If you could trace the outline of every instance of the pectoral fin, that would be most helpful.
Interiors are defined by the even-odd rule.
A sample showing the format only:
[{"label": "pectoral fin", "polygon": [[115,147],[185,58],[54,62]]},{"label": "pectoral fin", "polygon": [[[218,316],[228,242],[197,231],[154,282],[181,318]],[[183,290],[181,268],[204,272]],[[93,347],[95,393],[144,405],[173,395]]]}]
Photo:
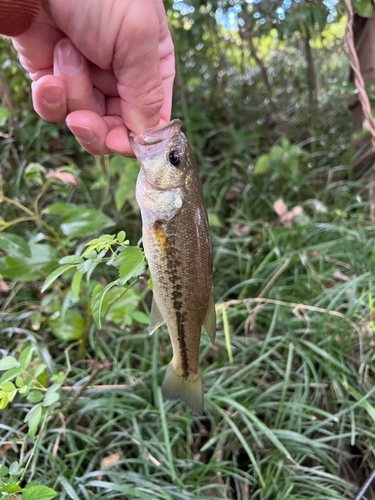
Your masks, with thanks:
[{"label": "pectoral fin", "polygon": [[216,329],[216,317],[215,304],[213,294],[211,291],[207,312],[203,325],[204,329],[208,335],[212,343],[213,345],[215,341]]},{"label": "pectoral fin", "polygon": [[152,335],[157,329],[158,328],[166,322],[163,318],[156,301],[154,296],[153,298],[149,323],[149,335]]}]

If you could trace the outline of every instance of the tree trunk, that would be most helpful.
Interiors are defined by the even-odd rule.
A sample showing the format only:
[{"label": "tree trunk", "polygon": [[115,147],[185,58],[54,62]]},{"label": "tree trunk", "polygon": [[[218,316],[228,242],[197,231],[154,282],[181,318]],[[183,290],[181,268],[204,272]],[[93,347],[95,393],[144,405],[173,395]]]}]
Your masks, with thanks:
[{"label": "tree trunk", "polygon": [[[353,31],[355,46],[360,65],[360,69],[365,83],[375,82],[375,15],[371,18],[363,18],[355,14],[353,21]],[[356,143],[356,149],[359,155],[354,164],[354,177],[357,178],[370,168],[375,158],[374,154],[371,153],[370,142],[369,138],[363,138]],[[349,108],[352,114],[352,132],[355,133],[362,130],[364,117],[361,105],[357,96],[354,96],[349,102]],[[349,79],[351,83],[354,83],[354,76],[351,69]],[[375,106],[375,101],[370,99],[372,110]]]},{"label": "tree trunk", "polygon": [[[317,68],[313,50],[310,44],[310,33],[307,27],[305,27],[306,31],[306,35],[304,36],[305,50],[306,63],[307,77],[310,121],[310,136],[315,138],[317,128],[318,106],[318,91],[319,85]],[[310,151],[312,155],[314,155],[316,148],[315,140],[312,140],[310,146]],[[316,159],[314,156],[313,161],[315,167],[316,165]]]}]

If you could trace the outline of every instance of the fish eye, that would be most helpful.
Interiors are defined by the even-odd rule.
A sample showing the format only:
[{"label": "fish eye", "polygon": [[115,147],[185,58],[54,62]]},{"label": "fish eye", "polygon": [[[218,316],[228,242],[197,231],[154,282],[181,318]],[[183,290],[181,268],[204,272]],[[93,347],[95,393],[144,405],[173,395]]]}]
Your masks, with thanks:
[{"label": "fish eye", "polygon": [[176,167],[180,164],[181,160],[179,153],[176,151],[171,151],[168,158],[170,163],[174,166]]}]

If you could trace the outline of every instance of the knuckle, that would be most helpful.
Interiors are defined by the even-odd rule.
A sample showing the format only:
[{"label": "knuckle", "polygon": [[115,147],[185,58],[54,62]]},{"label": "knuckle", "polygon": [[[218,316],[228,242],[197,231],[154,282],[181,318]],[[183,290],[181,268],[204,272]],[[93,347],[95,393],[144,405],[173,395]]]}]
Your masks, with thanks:
[{"label": "knuckle", "polygon": [[135,15],[132,15],[130,21],[127,25],[128,36],[136,40],[143,40],[143,42],[146,37],[149,40],[154,39],[158,39],[159,35],[159,22],[157,17],[152,10],[144,11],[137,8]]}]

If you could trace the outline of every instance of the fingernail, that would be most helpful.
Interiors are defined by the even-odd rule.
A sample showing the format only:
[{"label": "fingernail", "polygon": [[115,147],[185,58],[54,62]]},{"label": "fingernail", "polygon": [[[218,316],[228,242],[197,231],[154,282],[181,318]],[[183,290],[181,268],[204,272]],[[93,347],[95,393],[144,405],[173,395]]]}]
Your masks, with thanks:
[{"label": "fingernail", "polygon": [[78,72],[82,64],[82,58],[81,54],[72,44],[69,40],[67,40],[60,43],[57,48],[57,56],[58,64],[63,73],[70,74],[74,74]]},{"label": "fingernail", "polygon": [[43,97],[47,105],[52,106],[58,106],[62,104],[63,102],[64,91],[63,87],[62,87],[58,85],[54,85],[50,84],[51,85],[46,85],[43,90]]},{"label": "fingernail", "polygon": [[97,140],[96,139],[95,135],[92,129],[88,127],[75,125],[68,125],[69,128],[79,142],[83,144],[90,144]]}]

